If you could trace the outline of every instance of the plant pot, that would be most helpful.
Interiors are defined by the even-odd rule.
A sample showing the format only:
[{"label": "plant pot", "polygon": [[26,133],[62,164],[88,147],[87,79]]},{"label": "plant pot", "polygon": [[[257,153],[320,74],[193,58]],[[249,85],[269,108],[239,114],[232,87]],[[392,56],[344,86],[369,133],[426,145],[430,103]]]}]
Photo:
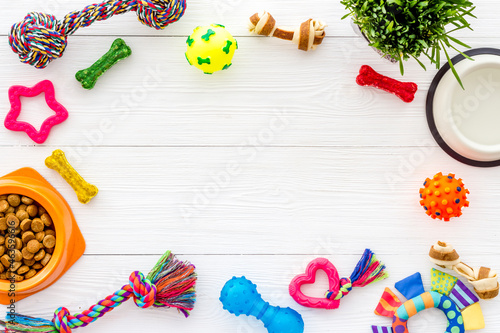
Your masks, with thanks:
[{"label": "plant pot", "polygon": [[[351,22],[351,26],[355,33],[359,36],[363,37],[369,45],[371,43],[369,39],[365,33],[363,33],[358,25],[354,23],[354,19],[352,19]],[[383,58],[391,62],[392,63],[396,63],[399,61],[390,56],[391,55],[386,55],[381,51],[377,49],[374,47],[370,46],[373,50]]]},{"label": "plant pot", "polygon": [[21,300],[45,289],[57,281],[83,254],[85,250],[85,241],[68,204],[59,192],[53,187],[36,171],[30,168],[23,168],[4,176],[0,178],[0,194],[17,194],[30,197],[45,209],[52,219],[56,235],[56,243],[52,257],[48,264],[33,277],[11,285],[10,281],[0,280],[0,304],[6,305]]}]

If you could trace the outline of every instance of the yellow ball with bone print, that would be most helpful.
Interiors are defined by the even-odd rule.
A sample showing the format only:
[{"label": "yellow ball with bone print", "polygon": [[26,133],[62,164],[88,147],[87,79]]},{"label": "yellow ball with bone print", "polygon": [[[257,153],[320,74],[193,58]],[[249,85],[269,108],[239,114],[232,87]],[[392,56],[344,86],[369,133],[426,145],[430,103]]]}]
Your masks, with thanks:
[{"label": "yellow ball with bone print", "polygon": [[232,59],[238,46],[237,42],[231,34],[226,30],[224,26],[217,24],[210,25],[196,28],[186,41],[187,45],[186,58],[190,64],[200,69],[206,74],[212,74],[217,71],[228,69],[232,64]]}]

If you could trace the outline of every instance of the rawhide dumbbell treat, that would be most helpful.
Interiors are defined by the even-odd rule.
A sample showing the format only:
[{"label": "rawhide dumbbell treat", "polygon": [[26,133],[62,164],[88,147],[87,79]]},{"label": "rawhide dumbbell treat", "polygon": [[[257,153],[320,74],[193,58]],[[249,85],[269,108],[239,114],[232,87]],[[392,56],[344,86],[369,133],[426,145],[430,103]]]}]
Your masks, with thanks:
[{"label": "rawhide dumbbell treat", "polygon": [[50,262],[56,243],[56,234],[51,217],[43,207],[29,197],[16,194],[10,194],[6,195],[0,195],[0,280],[9,280],[14,279],[17,283],[32,278]]}]

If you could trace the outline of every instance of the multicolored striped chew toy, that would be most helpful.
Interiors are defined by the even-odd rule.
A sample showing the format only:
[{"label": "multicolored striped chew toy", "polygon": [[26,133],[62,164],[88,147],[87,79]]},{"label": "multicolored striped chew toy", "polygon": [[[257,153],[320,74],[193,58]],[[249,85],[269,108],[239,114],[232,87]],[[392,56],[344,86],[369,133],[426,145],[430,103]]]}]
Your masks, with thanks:
[{"label": "multicolored striped chew toy", "polygon": [[71,315],[67,309],[63,307],[56,310],[53,321],[8,313],[5,321],[0,321],[0,325],[6,328],[5,332],[14,333],[30,332],[47,333],[70,333],[73,329],[86,326],[131,298],[133,298],[136,305],[141,308],[156,307],[175,307],[188,318],[189,311],[193,309],[195,301],[195,287],[196,281],[195,266],[187,262],[180,262],[169,250],[162,257],[146,278],[142,273],[137,271],[131,274],[129,283],[113,294],[107,297],[80,314]]},{"label": "multicolored striped chew toy", "polygon": [[372,333],[409,333],[408,321],[418,313],[431,308],[435,308],[441,310],[445,315],[448,321],[445,333],[464,333],[465,331],[481,329],[485,327],[484,319],[478,297],[464,285],[461,281],[454,277],[440,271],[433,269],[431,271],[431,291],[425,292],[420,273],[416,273],[396,283],[395,287],[407,300],[403,302],[391,289],[386,288],[376,309],[375,314],[393,319],[392,327],[372,326]]},{"label": "multicolored striped chew toy", "polygon": [[141,23],[159,30],[163,29],[168,25],[179,20],[184,14],[186,7],[186,0],[109,0],[104,2],[87,6],[81,11],[74,11],[66,15],[60,22],[52,15],[34,12],[30,13],[20,22],[13,25],[9,37],[9,42],[13,51],[19,55],[21,62],[30,64],[38,68],[44,68],[53,60],[61,57],[66,49],[67,37],[75,33],[77,29],[88,26],[97,21],[105,20],[115,15],[121,14],[135,10]]}]

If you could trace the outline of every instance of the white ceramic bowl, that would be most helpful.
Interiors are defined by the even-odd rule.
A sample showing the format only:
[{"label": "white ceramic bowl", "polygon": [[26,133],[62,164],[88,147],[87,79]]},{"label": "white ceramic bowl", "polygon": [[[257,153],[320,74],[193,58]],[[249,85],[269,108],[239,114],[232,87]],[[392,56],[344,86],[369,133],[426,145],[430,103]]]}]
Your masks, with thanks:
[{"label": "white ceramic bowl", "polygon": [[465,53],[475,61],[468,60],[460,54],[452,60],[465,88],[461,87],[447,64],[438,72],[431,85],[427,99],[427,118],[432,134],[441,147],[451,156],[464,163],[476,166],[487,167],[500,165],[500,50],[486,48],[470,50]]}]

